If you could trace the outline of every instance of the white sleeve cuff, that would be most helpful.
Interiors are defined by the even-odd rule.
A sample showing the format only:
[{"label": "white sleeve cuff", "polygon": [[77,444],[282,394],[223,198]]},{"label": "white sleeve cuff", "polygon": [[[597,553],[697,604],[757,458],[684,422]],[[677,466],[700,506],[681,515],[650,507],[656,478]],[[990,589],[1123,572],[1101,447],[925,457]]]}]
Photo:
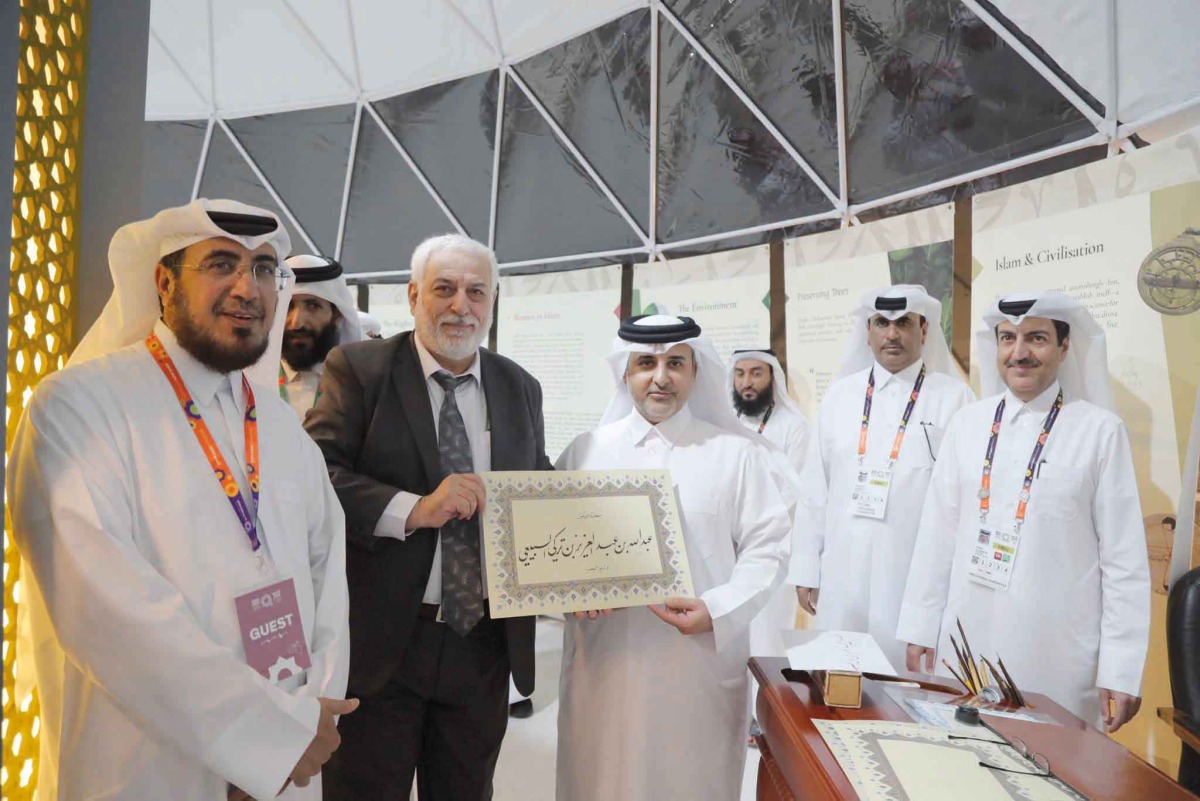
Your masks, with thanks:
[{"label": "white sleeve cuff", "polygon": [[401,491],[396,494],[385,508],[374,530],[374,536],[391,538],[403,541],[412,532],[406,528],[408,518],[421,496],[412,493]]},{"label": "white sleeve cuff", "polygon": [[[272,687],[275,704],[268,700],[246,709],[233,725],[212,745],[205,761],[222,777],[256,798],[275,798],[317,732],[320,714],[320,704],[315,698],[289,695]],[[252,744],[252,754],[247,751],[247,744]]]},{"label": "white sleeve cuff", "polygon": [[897,626],[896,640],[929,648],[937,648],[943,608],[926,608],[906,603],[902,606]]},{"label": "white sleeve cuff", "polygon": [[713,625],[714,645],[717,652],[722,652],[736,642],[740,634],[749,628],[746,616],[737,614],[740,605],[731,602],[727,592],[722,592],[725,585],[711,589],[699,597],[708,609]]},{"label": "white sleeve cuff", "polygon": [[798,553],[793,553],[789,565],[786,583],[793,586],[809,588],[820,588],[820,572],[821,560],[819,556],[810,556]]},{"label": "white sleeve cuff", "polygon": [[1100,647],[1096,683],[1098,687],[1112,690],[1134,696],[1140,696],[1143,671],[1146,658],[1146,650],[1142,648],[1120,646],[1102,642]]}]

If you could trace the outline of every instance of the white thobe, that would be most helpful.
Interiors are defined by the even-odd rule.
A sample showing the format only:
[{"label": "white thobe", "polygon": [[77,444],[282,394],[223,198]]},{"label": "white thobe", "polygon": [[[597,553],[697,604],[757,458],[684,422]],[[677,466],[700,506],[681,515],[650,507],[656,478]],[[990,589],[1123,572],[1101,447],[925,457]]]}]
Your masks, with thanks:
[{"label": "white thobe", "polygon": [[714,632],[685,636],[644,608],[619,609],[607,618],[566,621],[558,728],[557,798],[561,801],[657,801],[670,798],[737,799],[746,755],[749,681],[747,671],[749,625],[783,577],[787,557],[788,511],[772,479],[766,453],[748,439],[725,432],[691,414],[686,407],[664,423],[652,427],[638,412],[575,439],[559,459],[560,470],[669,469],[675,484],[694,590],[712,615]]},{"label": "white thobe", "polygon": [[[764,608],[751,624],[750,633],[750,652],[752,656],[784,656],[785,650],[780,630],[795,628],[797,605],[795,593],[790,585],[782,583],[775,590]],[[797,474],[801,473],[806,450],[809,431],[809,421],[801,414],[781,405],[776,405],[763,426],[764,415],[738,417],[749,431],[759,432],[771,442],[782,450]]]},{"label": "white thobe", "polygon": [[[49,376],[40,386],[19,425],[8,475],[13,534],[24,561],[22,605],[36,671],[41,707],[39,801],[87,799],[224,801],[228,781],[261,799],[274,798],[317,731],[320,696],[343,698],[348,672],[348,599],[345,575],[344,518],[319,451],[273,388],[255,387],[261,471],[259,524],[269,572],[264,575],[245,532],[215,477],[165,377],[142,343]],[[312,664],[306,674],[275,687],[246,664],[233,598],[272,580],[272,576],[293,578]],[[182,376],[215,440],[246,494],[242,376],[213,373],[187,354],[160,321],[155,329]],[[289,788],[283,799],[320,799],[319,777],[307,788]]]},{"label": "white thobe", "polygon": [[980,529],[979,492],[983,462],[999,398],[1007,398],[991,475],[989,526],[1009,526],[1015,521],[1018,497],[1033,448],[1060,387],[1057,382],[1026,405],[1009,393],[972,404],[955,418],[945,436],[924,509],[898,629],[900,639],[938,650],[938,656],[956,662],[948,637],[960,619],[976,656],[1001,657],[1019,689],[1046,694],[1087,722],[1098,721],[1098,687],[1139,696],[1150,622],[1150,587],[1147,551],[1133,462],[1126,427],[1115,415],[1084,401],[1068,397],[1045,445],[1035,477],[1008,590],[992,589],[971,580],[967,570]]},{"label": "white thobe", "polygon": [[[788,584],[820,589],[815,626],[820,629],[870,632],[894,666],[903,670],[905,643],[896,638],[896,624],[926,491],[943,434],[955,413],[974,400],[969,387],[959,379],[937,372],[928,372],[911,416],[893,474],[884,517],[880,519],[856,516],[852,510],[852,492],[860,470],[858,450],[865,396],[870,367],[832,383],[820,405],[801,477],[801,498],[797,506]],[[893,375],[877,363],[864,466],[882,468],[888,464],[895,437],[922,365],[920,361]]]},{"label": "white thobe", "polygon": [[291,367],[286,360],[281,360],[281,367],[283,375],[283,380],[281,387],[288,403],[303,422],[308,411],[315,405],[318,395],[319,385],[324,369],[324,363],[320,362],[306,370],[296,370]]}]

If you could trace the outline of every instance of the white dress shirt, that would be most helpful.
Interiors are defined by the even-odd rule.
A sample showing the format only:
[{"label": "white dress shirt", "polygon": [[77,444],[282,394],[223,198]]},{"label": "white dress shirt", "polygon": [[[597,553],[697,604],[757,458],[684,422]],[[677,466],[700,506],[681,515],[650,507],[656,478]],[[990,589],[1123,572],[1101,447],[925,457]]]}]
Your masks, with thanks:
[{"label": "white dress shirt", "polygon": [[[479,352],[466,372],[458,374],[474,378],[459,385],[455,391],[455,397],[471,446],[474,472],[478,474],[491,469],[491,438],[486,399],[481,382]],[[374,533],[378,537],[388,537],[403,540],[412,532],[406,528],[406,521],[421,496],[401,490],[391,500],[381,516]],[[440,424],[440,415],[446,392],[432,376],[438,372],[450,372],[441,366],[420,340],[420,336],[414,332],[413,340],[416,346],[430,401],[436,434]],[[429,578],[423,600],[427,604],[441,604],[441,573],[442,557],[440,533]],[[482,574],[484,598],[487,596],[486,572]],[[481,532],[481,563],[483,553]]]},{"label": "white dress shirt", "polygon": [[[820,405],[801,477],[801,498],[796,508],[794,540],[788,582],[798,587],[821,588],[815,624],[817,628],[871,633],[895,667],[903,669],[905,644],[895,638],[895,627],[929,478],[945,431],[952,417],[974,399],[969,387],[960,380],[939,372],[927,372],[895,465],[884,518],[878,520],[853,514],[852,495],[859,469],[858,447],[866,389],[871,367],[833,382]],[[875,380],[864,467],[886,468],[895,437],[923,363],[919,361],[893,375],[876,362],[873,367]]]},{"label": "white dress shirt", "polygon": [[1125,426],[1116,415],[1082,400],[1067,397],[1036,467],[1009,588],[996,590],[972,581],[967,573],[981,527],[979,497],[982,468],[997,405],[1003,396],[1006,401],[991,472],[989,526],[1012,527],[1029,458],[1060,388],[1057,382],[1026,404],[1008,392],[969,405],[954,419],[945,436],[926,499],[898,626],[898,636],[905,641],[938,649],[939,658],[954,654],[948,639],[960,618],[975,654],[1000,655],[1019,688],[1046,694],[1089,723],[1098,720],[1097,686],[1139,696],[1150,625],[1150,585],[1147,550],[1132,456]]},{"label": "white dress shirt", "polygon": [[286,400],[303,421],[308,411],[315,405],[320,381],[324,371],[324,362],[319,362],[309,369],[298,371],[292,368],[286,360],[281,360],[281,366],[284,376],[283,388],[286,392]]}]

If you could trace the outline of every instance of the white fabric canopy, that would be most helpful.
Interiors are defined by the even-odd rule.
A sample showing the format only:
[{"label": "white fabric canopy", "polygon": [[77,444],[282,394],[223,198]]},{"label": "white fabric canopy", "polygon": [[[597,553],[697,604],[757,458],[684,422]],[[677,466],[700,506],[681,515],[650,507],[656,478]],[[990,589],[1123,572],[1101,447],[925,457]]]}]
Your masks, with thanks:
[{"label": "white fabric canopy", "polygon": [[[644,0],[589,0],[585,3],[567,3],[554,0],[288,0],[152,0],[146,119],[206,119],[214,109],[227,118],[355,102],[361,97],[378,99],[495,68],[502,58],[518,61],[597,27],[629,11],[647,6]],[[251,54],[275,54],[255,60],[250,71],[245,57]]]},{"label": "white fabric canopy", "polygon": [[[595,28],[630,11],[650,5],[649,0],[591,0],[582,4],[553,0],[341,0],[154,0],[151,7],[151,33],[146,110],[148,119],[206,119],[214,108],[227,118],[352,102],[361,97],[377,99],[495,68],[502,59],[516,62]],[[1200,94],[1200,74],[1194,59],[1178,57],[1190,49],[1192,32],[1200,26],[1200,5],[1188,0],[1116,0],[1117,117],[1127,123],[1176,106]],[[1113,96],[1109,54],[1113,21],[1090,0],[995,0],[994,5],[1083,89],[1104,104]],[[255,60],[253,80],[247,80],[244,58],[225,58],[224,54],[275,53],[280,57]]]},{"label": "white fabric canopy", "polygon": [[[1111,5],[1090,0],[957,0],[926,15],[932,5],[915,0],[870,9],[871,24],[884,24],[886,46],[864,55],[859,37],[867,23],[843,21],[845,63],[813,64],[821,82],[848,87],[840,103],[869,116],[850,120],[823,143],[773,120],[807,91],[789,97],[761,74],[810,60],[812,44],[785,38],[757,51],[756,31],[779,30],[782,11],[769,4],[669,3],[658,0],[404,0],[152,0],[145,114],[151,121],[209,121],[204,133],[172,131],[182,152],[200,149],[193,193],[209,178],[269,195],[307,250],[341,259],[346,232],[379,226],[377,220],[357,220],[350,208],[402,209],[416,239],[453,228],[490,242],[507,268],[645,253],[653,257],[690,244],[731,239],[820,220],[852,221],[861,212],[1099,145],[1131,148],[1130,136],[1156,141],[1200,122],[1200,61],[1176,55],[1188,52],[1190,32],[1200,29],[1200,4],[1191,0],[1115,0]],[[720,204],[721,180],[679,190],[702,194],[715,218],[688,236],[667,234],[674,211],[662,205],[681,176],[707,175],[703,153],[716,145],[706,127],[714,117],[722,120],[721,145],[773,154],[772,180],[807,189],[814,199],[784,220],[773,183],[751,182]],[[601,232],[550,244],[518,214],[501,214],[498,207],[523,208],[514,188],[541,178],[553,149],[516,155],[515,137],[542,130],[544,123],[570,163],[571,175],[545,191],[587,221],[553,229]],[[394,128],[478,125],[485,118],[497,129],[482,140],[500,146],[492,176],[479,163],[452,177],[434,173],[462,160],[463,143],[435,142],[426,153],[413,153]],[[682,37],[687,58],[719,74],[710,91],[698,93],[702,73],[681,80],[678,66],[626,31],[578,40],[604,26],[650,8],[635,25],[660,21],[660,52]],[[498,71],[497,89],[481,93],[477,115],[459,105],[435,120],[420,103],[381,107],[411,93]],[[304,179],[294,177],[305,156],[302,133],[309,124],[309,138],[333,145],[339,163],[311,181],[342,180],[342,203],[301,209]],[[923,64],[927,91],[905,96],[903,118],[923,120],[911,129],[868,107],[886,89],[890,74],[910,58]],[[635,179],[624,173],[645,138],[640,129],[649,121],[650,86],[658,90],[658,164]],[[386,248],[361,246],[347,262],[353,274],[379,277],[404,273]],[[405,178],[384,176],[354,155],[361,141],[370,155],[381,137],[397,151]],[[998,130],[990,115],[1019,112],[1020,99],[1035,96],[1041,118],[1013,120],[1013,131]],[[651,180],[657,180],[663,220],[650,224],[639,204]],[[616,116],[635,141],[613,148],[597,122]],[[586,84],[594,71],[645,75],[645,97],[640,82]],[[334,110],[320,121],[276,118],[284,111]],[[552,66],[529,67],[524,61],[565,43]],[[981,114],[963,116],[957,97],[975,96]],[[838,187],[838,152],[846,155],[850,186]],[[722,220],[750,207],[740,190],[762,207],[724,226]],[[849,148],[851,132],[862,139],[871,128],[871,146]],[[980,48],[954,48],[967,29]],[[555,108],[554,92],[570,95],[571,109]],[[891,55],[926,41],[932,52]],[[573,191],[603,198],[594,206],[571,196]],[[231,173],[240,157],[254,177]],[[672,141],[698,139],[676,154]],[[822,125],[811,110],[804,125]],[[546,70],[541,88],[532,75]]]}]

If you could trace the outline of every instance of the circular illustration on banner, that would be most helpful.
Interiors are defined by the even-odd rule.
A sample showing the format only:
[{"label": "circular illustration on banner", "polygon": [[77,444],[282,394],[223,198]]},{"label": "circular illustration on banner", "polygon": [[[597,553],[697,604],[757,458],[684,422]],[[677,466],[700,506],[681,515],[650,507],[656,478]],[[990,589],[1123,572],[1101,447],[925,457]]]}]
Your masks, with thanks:
[{"label": "circular illustration on banner", "polygon": [[1190,228],[1170,241],[1152,251],[1143,262],[1139,270],[1137,280],[1139,292],[1144,302],[1153,309],[1163,314],[1175,316],[1190,314],[1200,309],[1200,230]]},{"label": "circular illustration on banner", "polygon": [[1152,588],[1155,593],[1167,595],[1171,559],[1176,527],[1176,515],[1172,513],[1159,513],[1144,517],[1144,529],[1146,537]]}]

